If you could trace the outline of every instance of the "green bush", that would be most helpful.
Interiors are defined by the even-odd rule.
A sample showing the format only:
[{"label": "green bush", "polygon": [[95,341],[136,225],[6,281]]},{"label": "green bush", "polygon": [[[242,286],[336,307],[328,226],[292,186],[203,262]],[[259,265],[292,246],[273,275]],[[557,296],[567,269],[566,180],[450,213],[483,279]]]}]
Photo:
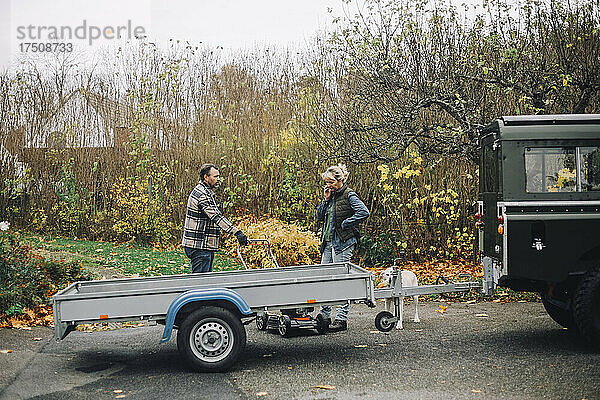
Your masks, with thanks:
[{"label": "green bush", "polygon": [[12,232],[0,232],[0,314],[9,315],[21,314],[24,309],[50,303],[50,297],[59,290],[76,281],[92,279],[89,275],[83,272],[80,264],[47,260],[33,252],[30,246],[20,242],[18,235]]},{"label": "green bush", "polygon": [[403,248],[401,242],[402,238],[399,233],[394,232],[390,233],[383,233],[378,235],[368,234],[363,234],[360,239],[357,252],[362,266],[373,268],[379,268],[392,266],[395,259],[399,257]]}]

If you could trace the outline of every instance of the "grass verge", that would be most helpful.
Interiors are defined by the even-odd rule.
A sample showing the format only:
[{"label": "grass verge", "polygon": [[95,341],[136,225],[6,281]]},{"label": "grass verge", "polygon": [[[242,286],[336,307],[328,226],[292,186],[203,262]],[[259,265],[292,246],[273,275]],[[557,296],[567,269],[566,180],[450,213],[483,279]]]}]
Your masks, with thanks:
[{"label": "grass verge", "polygon": [[[120,275],[131,276],[150,276],[183,274],[191,272],[189,261],[182,248],[162,248],[150,246],[144,246],[132,243],[124,243],[118,244],[107,242],[98,242],[53,236],[42,236],[30,234],[22,234],[22,240],[32,246],[37,253],[47,258],[59,260],[80,262],[85,269],[99,277],[112,278]],[[240,263],[224,254],[216,253],[213,271],[220,271],[233,270],[242,268]]]}]

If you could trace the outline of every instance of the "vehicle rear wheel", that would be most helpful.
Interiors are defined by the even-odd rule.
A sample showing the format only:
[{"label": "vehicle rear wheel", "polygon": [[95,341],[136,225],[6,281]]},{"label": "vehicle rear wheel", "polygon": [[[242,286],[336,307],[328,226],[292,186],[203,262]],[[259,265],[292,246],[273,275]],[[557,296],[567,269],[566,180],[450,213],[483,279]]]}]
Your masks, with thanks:
[{"label": "vehicle rear wheel", "polygon": [[596,267],[588,271],[580,283],[575,295],[574,308],[574,312],[575,322],[580,333],[584,337],[588,343],[600,350],[600,267]]},{"label": "vehicle rear wheel", "polygon": [[553,289],[552,294],[548,293],[541,293],[542,303],[549,316],[562,327],[570,329],[576,329],[575,318],[574,320],[573,310],[571,306],[571,300],[569,294],[565,291],[561,291],[557,288]]},{"label": "vehicle rear wheel", "polygon": [[221,372],[230,368],[234,363],[245,346],[246,342],[246,333],[240,319],[229,310],[219,307],[208,306],[198,309],[185,318],[177,334],[177,341],[178,349],[186,361],[193,369],[212,372]]}]

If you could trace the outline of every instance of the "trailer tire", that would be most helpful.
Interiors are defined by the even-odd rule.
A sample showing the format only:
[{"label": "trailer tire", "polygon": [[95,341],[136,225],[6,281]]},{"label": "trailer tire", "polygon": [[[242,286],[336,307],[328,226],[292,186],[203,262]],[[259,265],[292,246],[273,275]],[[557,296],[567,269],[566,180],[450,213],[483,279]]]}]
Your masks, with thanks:
[{"label": "trailer tire", "polygon": [[240,319],[230,311],[221,307],[207,306],[196,310],[186,317],[178,331],[177,338],[178,349],[188,365],[195,370],[211,372],[223,372],[232,366],[246,345],[246,332]]},{"label": "trailer tire", "polygon": [[546,311],[551,318],[557,323],[563,327],[572,330],[577,329],[574,316],[573,310],[568,303],[563,301],[560,299],[556,299],[544,293],[541,293],[542,303]]},{"label": "trailer tire", "polygon": [[574,315],[576,324],[579,332],[588,343],[597,349],[600,349],[600,266],[590,270],[585,274],[578,287],[575,297],[575,302]]},{"label": "trailer tire", "polygon": [[375,322],[375,326],[379,331],[384,332],[388,332],[392,330],[395,324],[389,320],[393,318],[393,314],[387,311],[381,311],[376,315]]},{"label": "trailer tire", "polygon": [[268,317],[267,313],[263,312],[261,312],[257,314],[256,321],[257,328],[259,331],[263,331],[267,330],[268,321]]}]

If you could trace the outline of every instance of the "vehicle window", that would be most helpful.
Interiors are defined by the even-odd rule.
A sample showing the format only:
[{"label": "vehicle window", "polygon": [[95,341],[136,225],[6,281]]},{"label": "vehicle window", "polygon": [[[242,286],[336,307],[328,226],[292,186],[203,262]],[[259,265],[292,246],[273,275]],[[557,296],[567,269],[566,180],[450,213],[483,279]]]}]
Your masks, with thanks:
[{"label": "vehicle window", "polygon": [[581,147],[579,151],[581,174],[581,191],[600,191],[600,147]]},{"label": "vehicle window", "polygon": [[573,192],[577,190],[576,179],[577,176],[575,158],[575,148],[525,148],[525,155],[526,179],[526,191],[530,193],[561,192]]}]

